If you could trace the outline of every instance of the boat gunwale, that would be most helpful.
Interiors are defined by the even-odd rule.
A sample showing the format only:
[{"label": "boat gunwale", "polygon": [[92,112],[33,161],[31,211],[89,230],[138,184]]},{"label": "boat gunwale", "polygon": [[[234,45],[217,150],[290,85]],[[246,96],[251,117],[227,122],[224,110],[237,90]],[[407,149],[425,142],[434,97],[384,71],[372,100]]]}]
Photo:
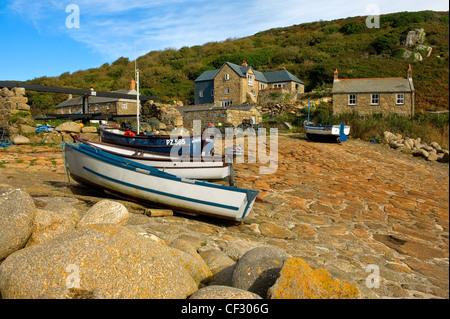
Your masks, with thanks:
[{"label": "boat gunwale", "polygon": [[[149,151],[136,148],[127,147],[125,146],[102,142],[95,142],[87,140],[77,135],[73,137],[74,139],[85,145],[89,145],[93,147],[98,147],[94,144],[99,144],[108,147],[112,147],[116,148],[130,151],[134,150],[141,153],[151,155],[163,156],[167,158],[146,158],[143,156],[135,155],[131,155],[121,154],[116,152],[103,150],[102,151],[118,156],[130,159],[145,160],[161,162],[169,162],[170,158],[167,153],[162,153]],[[225,156],[209,156],[212,160],[204,161],[203,156],[199,155],[199,156],[188,155],[188,156],[181,157],[181,162],[199,162],[194,160],[199,157],[202,159],[201,163],[212,162],[216,163],[220,163],[221,165],[206,167],[209,168],[224,168],[230,166],[225,160]],[[195,169],[206,168],[201,166],[196,167],[169,167],[172,169],[178,168],[183,169]],[[221,158],[221,162],[213,160],[217,158]],[[189,161],[183,161],[188,158],[189,156]],[[176,161],[170,161],[173,162],[178,162]]]}]

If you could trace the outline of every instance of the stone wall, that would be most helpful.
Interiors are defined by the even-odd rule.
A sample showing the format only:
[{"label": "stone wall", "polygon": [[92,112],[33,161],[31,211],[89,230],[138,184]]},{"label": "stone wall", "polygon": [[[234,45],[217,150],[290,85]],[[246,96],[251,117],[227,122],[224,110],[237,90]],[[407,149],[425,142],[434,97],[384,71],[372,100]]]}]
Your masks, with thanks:
[{"label": "stone wall", "polygon": [[2,88],[0,92],[0,126],[4,126],[9,127],[8,123],[11,116],[21,111],[28,112],[30,111],[30,107],[27,103],[28,99],[25,95],[25,88],[14,88],[10,90],[7,88]]},{"label": "stone wall", "polygon": [[391,113],[401,114],[407,116],[412,116],[412,100],[413,98],[412,93],[405,93],[405,103],[401,105],[396,104],[396,93],[380,93],[379,105],[371,105],[371,93],[359,93],[357,96],[357,105],[354,106],[348,105],[349,94],[333,94],[333,110],[334,114],[350,113],[356,110],[361,115],[369,115],[375,113],[381,113],[384,115]]},{"label": "stone wall", "polygon": [[238,109],[225,109],[219,108],[213,109],[189,111],[189,110],[184,111],[184,122],[186,128],[192,128],[194,120],[200,120],[202,124],[202,127],[206,127],[210,122],[215,125],[219,123],[225,124],[226,123],[230,124],[236,127],[241,124],[245,120],[255,120],[255,124],[258,124],[262,122],[262,118],[261,114],[256,107],[251,107],[253,108],[240,110]]}]

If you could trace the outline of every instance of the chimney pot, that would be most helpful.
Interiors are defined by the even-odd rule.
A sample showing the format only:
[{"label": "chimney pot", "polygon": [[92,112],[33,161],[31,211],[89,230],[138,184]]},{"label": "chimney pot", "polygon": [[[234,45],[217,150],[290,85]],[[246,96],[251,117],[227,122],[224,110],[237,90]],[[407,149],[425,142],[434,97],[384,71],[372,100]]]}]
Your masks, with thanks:
[{"label": "chimney pot", "polygon": [[338,76],[338,72],[337,67],[334,73],[334,80],[339,80]]},{"label": "chimney pot", "polygon": [[246,61],[244,59],[242,65],[243,67],[247,67],[248,65]]},{"label": "chimney pot", "polygon": [[408,79],[412,79],[412,70],[411,65],[410,63],[407,71],[407,77]]},{"label": "chimney pot", "polygon": [[130,90],[134,90],[136,87],[136,83],[134,79],[131,79],[130,84],[130,88],[129,86]]}]

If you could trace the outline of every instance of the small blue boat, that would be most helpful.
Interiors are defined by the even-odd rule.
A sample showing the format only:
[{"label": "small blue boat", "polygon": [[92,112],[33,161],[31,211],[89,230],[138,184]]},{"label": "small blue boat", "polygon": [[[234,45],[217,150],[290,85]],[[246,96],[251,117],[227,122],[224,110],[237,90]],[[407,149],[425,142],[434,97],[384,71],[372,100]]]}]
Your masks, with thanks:
[{"label": "small blue boat", "polygon": [[306,135],[309,140],[314,141],[334,142],[338,142],[338,143],[347,141],[347,136],[349,135],[351,126],[345,125],[344,122],[339,125],[327,125],[315,124],[310,122],[310,101],[308,101],[308,118],[303,124]]},{"label": "small blue boat", "polygon": [[307,123],[305,120],[304,124],[304,128],[307,138],[312,141],[321,141],[338,142],[338,143],[347,141],[347,136],[350,131],[350,126],[345,125],[345,123],[338,125],[323,125],[311,123]]},{"label": "small blue boat", "polygon": [[156,135],[136,134],[130,130],[126,130],[106,127],[107,128],[100,128],[100,135],[102,142],[109,143],[131,148],[158,153],[166,154],[170,154],[173,146],[178,148],[178,154],[187,154],[195,156],[202,155],[209,155],[212,153],[214,146],[214,140],[212,137],[204,140],[199,136],[192,136],[188,137],[184,136],[178,136],[175,138],[169,135]]}]

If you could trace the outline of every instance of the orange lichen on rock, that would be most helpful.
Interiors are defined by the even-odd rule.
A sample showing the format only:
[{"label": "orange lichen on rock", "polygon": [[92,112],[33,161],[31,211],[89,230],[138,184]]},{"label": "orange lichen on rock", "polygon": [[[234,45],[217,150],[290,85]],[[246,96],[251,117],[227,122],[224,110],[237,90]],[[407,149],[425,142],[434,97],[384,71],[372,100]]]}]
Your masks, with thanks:
[{"label": "orange lichen on rock", "polygon": [[341,281],[337,279],[333,279],[327,271],[323,269],[314,270],[304,261],[297,257],[286,259],[281,271],[280,276],[274,285],[269,289],[269,295],[271,299],[354,299],[359,297],[359,292],[356,286]]}]

